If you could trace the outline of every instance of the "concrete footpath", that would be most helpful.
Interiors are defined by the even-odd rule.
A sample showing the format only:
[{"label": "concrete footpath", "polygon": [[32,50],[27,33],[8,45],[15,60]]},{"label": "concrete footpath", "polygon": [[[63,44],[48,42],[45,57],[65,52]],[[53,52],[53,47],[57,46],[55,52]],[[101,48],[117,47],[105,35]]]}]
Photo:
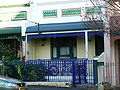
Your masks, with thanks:
[{"label": "concrete footpath", "polygon": [[26,84],[27,84],[29,89],[27,90],[97,90],[97,87],[95,86],[89,86],[91,85],[87,86],[88,85],[81,86],[77,85],[77,86],[73,88],[71,82],[26,82]]},{"label": "concrete footpath", "polygon": [[116,87],[109,89],[98,88],[84,87],[77,87],[71,88],[73,87],[69,88],[71,87],[62,87],[50,86],[36,85],[28,85],[28,90],[120,90],[120,87]]},{"label": "concrete footpath", "polygon": [[103,86],[99,85],[98,87],[94,86],[88,86],[90,85],[86,86],[88,85],[84,86],[79,86],[79,85],[76,87],[72,88],[71,86],[71,82],[26,82],[26,83],[28,86],[28,90],[57,90],[55,89],[60,90],[120,90],[120,85],[119,87],[109,88],[109,86],[105,86],[106,88],[103,87]]},{"label": "concrete footpath", "polygon": [[77,87],[73,88],[65,87],[60,87],[48,86],[34,85],[30,85],[29,87],[28,85],[28,90],[98,90],[94,88],[81,88]]}]

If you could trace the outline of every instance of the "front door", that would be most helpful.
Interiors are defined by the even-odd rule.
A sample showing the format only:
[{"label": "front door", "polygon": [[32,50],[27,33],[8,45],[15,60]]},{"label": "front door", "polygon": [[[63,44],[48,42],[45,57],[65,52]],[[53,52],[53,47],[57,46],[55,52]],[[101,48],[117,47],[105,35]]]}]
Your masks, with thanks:
[{"label": "front door", "polygon": [[61,37],[57,38],[52,38],[51,45],[51,47],[52,51],[51,49],[52,53],[52,58],[54,59],[58,59],[73,58],[77,58],[76,51],[77,53],[76,48],[76,37]]}]

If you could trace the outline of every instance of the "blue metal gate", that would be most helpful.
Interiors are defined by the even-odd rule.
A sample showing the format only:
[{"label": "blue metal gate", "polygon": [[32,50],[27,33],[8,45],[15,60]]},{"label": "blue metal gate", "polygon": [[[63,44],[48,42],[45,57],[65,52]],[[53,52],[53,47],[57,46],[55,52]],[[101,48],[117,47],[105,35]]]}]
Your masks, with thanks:
[{"label": "blue metal gate", "polygon": [[98,77],[97,72],[97,61],[95,60],[89,60],[85,59],[83,60],[78,60],[74,61],[74,65],[73,66],[74,70],[73,75],[73,86],[78,85],[93,85],[97,84],[97,75]]},{"label": "blue metal gate", "polygon": [[83,84],[87,83],[87,60],[78,60],[74,62],[74,71],[75,69],[74,74],[74,83],[77,84]]},{"label": "blue metal gate", "polygon": [[[18,66],[18,64],[22,67],[21,69],[22,71],[20,72],[25,72],[20,74],[24,74],[20,76],[26,77],[22,79],[25,81],[35,81],[58,82],[72,82],[73,86],[78,85],[76,84],[83,85],[95,85],[97,82],[97,66],[96,66],[97,64],[95,60],[90,60],[86,59],[82,58],[84,59],[45,59],[33,60],[29,60],[26,62],[11,62],[7,62],[6,66],[16,65],[16,64],[17,63]],[[24,65],[24,69],[23,67]],[[14,74],[13,76],[15,76]]]}]

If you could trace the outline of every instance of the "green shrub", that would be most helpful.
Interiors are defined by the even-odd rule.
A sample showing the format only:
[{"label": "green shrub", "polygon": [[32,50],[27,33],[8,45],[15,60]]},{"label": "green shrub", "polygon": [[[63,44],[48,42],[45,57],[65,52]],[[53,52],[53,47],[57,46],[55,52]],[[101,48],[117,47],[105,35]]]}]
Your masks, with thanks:
[{"label": "green shrub", "polygon": [[25,64],[13,63],[15,64],[11,64],[5,65],[5,69],[4,67],[5,71],[4,69],[4,74],[10,77],[18,79],[25,81],[46,81],[45,77],[45,73],[47,69],[43,66],[41,66],[38,64],[29,65],[31,64]]},{"label": "green shrub", "polygon": [[26,69],[28,74],[28,81],[46,81],[45,76],[45,71],[48,70],[44,67],[39,65],[39,64],[36,64],[32,65],[26,65]]}]

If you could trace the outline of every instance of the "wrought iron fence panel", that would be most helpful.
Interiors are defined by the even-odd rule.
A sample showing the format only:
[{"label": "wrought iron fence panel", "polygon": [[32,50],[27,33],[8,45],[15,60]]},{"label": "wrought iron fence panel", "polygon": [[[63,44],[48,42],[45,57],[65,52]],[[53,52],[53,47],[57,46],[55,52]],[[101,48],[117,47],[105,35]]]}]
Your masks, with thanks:
[{"label": "wrought iron fence panel", "polygon": [[78,60],[74,63],[75,67],[75,83],[81,84],[86,83],[87,83],[87,59],[85,60]]},{"label": "wrought iron fence panel", "polygon": [[[13,65],[17,64],[18,65],[22,66],[21,73],[18,74],[24,74],[22,78],[25,81],[38,81],[55,82],[72,82],[74,86],[75,85],[77,84],[84,85],[94,85],[98,82],[95,81],[97,76],[96,77],[97,73],[96,75],[97,72],[95,71],[97,67],[96,68],[96,63],[94,63],[94,60],[90,60],[83,58],[79,59],[43,59],[33,60],[29,60],[25,62],[22,61],[18,62],[8,62],[7,61],[6,66]],[[23,72],[25,73],[22,73]]]}]

